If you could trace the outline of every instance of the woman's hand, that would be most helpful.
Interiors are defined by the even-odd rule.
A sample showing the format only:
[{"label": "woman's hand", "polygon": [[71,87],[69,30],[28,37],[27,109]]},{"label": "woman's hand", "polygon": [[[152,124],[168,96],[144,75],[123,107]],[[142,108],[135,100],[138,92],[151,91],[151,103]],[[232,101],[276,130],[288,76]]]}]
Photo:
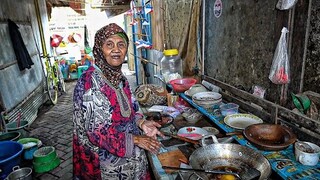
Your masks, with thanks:
[{"label": "woman's hand", "polygon": [[134,144],[141,148],[149,151],[154,154],[156,154],[158,153],[161,146],[161,143],[154,139],[145,135],[134,135],[133,138],[134,140]]},{"label": "woman's hand", "polygon": [[143,121],[143,122],[140,126],[140,127],[143,131],[148,137],[153,137],[151,138],[157,139],[157,135],[162,136],[160,137],[164,137],[164,135],[157,129],[161,127],[161,125],[160,124],[152,120],[150,121]]}]

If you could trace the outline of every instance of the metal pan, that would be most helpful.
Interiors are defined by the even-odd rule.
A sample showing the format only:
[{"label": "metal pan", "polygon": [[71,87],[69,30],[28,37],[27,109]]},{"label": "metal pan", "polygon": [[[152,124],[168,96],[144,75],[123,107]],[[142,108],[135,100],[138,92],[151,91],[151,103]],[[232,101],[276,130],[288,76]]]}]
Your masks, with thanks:
[{"label": "metal pan", "polygon": [[[248,147],[243,146],[236,144],[222,144],[218,143],[216,144],[204,145],[198,148],[190,155],[189,162],[192,168],[196,169],[215,170],[225,170],[240,173],[247,170],[251,168],[257,169],[261,174],[259,180],[267,179],[271,174],[271,167],[269,162],[263,155],[256,151]],[[197,174],[205,180],[210,179],[214,179],[213,175],[209,175],[205,173],[197,172]]]}]

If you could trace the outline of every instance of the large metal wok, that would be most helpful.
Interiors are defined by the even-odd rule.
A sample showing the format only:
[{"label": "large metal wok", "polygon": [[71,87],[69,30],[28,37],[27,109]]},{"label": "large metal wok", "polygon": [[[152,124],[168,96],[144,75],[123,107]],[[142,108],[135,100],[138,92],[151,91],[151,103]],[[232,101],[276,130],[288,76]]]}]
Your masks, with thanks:
[{"label": "large metal wok", "polygon": [[285,149],[296,141],[296,135],[287,127],[283,125],[277,124],[270,124],[262,123],[260,124],[254,124],[249,126],[244,129],[243,134],[247,140],[253,144],[258,148],[264,150],[276,150],[276,151],[280,150]]},{"label": "large metal wok", "polygon": [[[191,155],[189,159],[189,163],[193,169],[218,170],[229,170],[233,172],[240,173],[248,169],[253,168],[257,169],[261,174],[259,179],[261,180],[266,179],[270,176],[271,172],[271,167],[269,162],[263,155],[252,149],[248,147],[243,146],[236,144],[216,144],[212,144],[203,146],[195,150]],[[205,180],[210,179],[215,179],[214,175],[212,175],[200,172],[196,173]]]}]

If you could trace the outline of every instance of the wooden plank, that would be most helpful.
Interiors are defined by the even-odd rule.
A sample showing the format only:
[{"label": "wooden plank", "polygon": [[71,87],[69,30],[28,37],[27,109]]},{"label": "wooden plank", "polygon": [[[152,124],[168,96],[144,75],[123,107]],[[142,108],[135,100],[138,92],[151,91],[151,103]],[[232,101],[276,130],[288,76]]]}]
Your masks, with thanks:
[{"label": "wooden plank", "polygon": [[[176,167],[176,168],[180,167],[181,161],[185,162],[189,161],[188,160],[182,152],[178,149],[176,150],[175,150],[163,153],[157,155],[158,158],[161,163],[162,166]],[[175,170],[165,169],[166,173],[173,173],[177,171]]]},{"label": "wooden plank", "polygon": [[228,92],[225,93],[233,94],[238,97],[241,98],[246,101],[250,103],[247,104],[253,103],[256,104],[269,113],[271,113],[276,109],[274,108],[278,108],[278,115],[276,116],[282,116],[285,120],[290,121],[298,125],[318,134],[320,134],[320,122],[316,120],[310,118],[302,114],[297,113],[288,109],[284,107],[269,101],[255,96],[245,91],[238,89],[237,88],[210,77],[204,75],[202,79],[207,81],[213,84],[218,86],[224,90]]}]

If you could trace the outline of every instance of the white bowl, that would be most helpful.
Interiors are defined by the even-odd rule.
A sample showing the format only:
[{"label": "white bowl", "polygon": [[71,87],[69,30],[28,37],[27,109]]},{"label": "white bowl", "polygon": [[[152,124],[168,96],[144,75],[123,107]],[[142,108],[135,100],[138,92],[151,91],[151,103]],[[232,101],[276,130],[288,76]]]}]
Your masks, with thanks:
[{"label": "white bowl", "polygon": [[[303,141],[305,142],[296,142],[294,146],[296,160],[299,162],[304,165],[310,166],[314,166],[318,164],[319,160],[320,147],[317,145],[313,143]],[[307,146],[309,147],[306,147]]]},{"label": "white bowl", "polygon": [[217,100],[204,101],[194,100],[193,101],[194,103],[207,109],[211,108],[215,105],[219,104],[222,100],[221,98]]},{"label": "white bowl", "polygon": [[208,91],[203,85],[199,84],[196,84],[192,86],[188,89],[190,90],[185,91],[185,95],[192,97],[194,94],[201,92],[208,92]]},{"label": "white bowl", "polygon": [[203,118],[203,116],[200,112],[196,111],[196,112],[190,114],[188,113],[183,113],[182,115],[188,123],[190,123],[194,124],[198,122],[199,120]]},{"label": "white bowl", "polygon": [[218,100],[222,98],[222,95],[220,93],[212,92],[198,92],[200,93],[196,93],[192,96],[192,100],[203,101],[214,101]]}]

